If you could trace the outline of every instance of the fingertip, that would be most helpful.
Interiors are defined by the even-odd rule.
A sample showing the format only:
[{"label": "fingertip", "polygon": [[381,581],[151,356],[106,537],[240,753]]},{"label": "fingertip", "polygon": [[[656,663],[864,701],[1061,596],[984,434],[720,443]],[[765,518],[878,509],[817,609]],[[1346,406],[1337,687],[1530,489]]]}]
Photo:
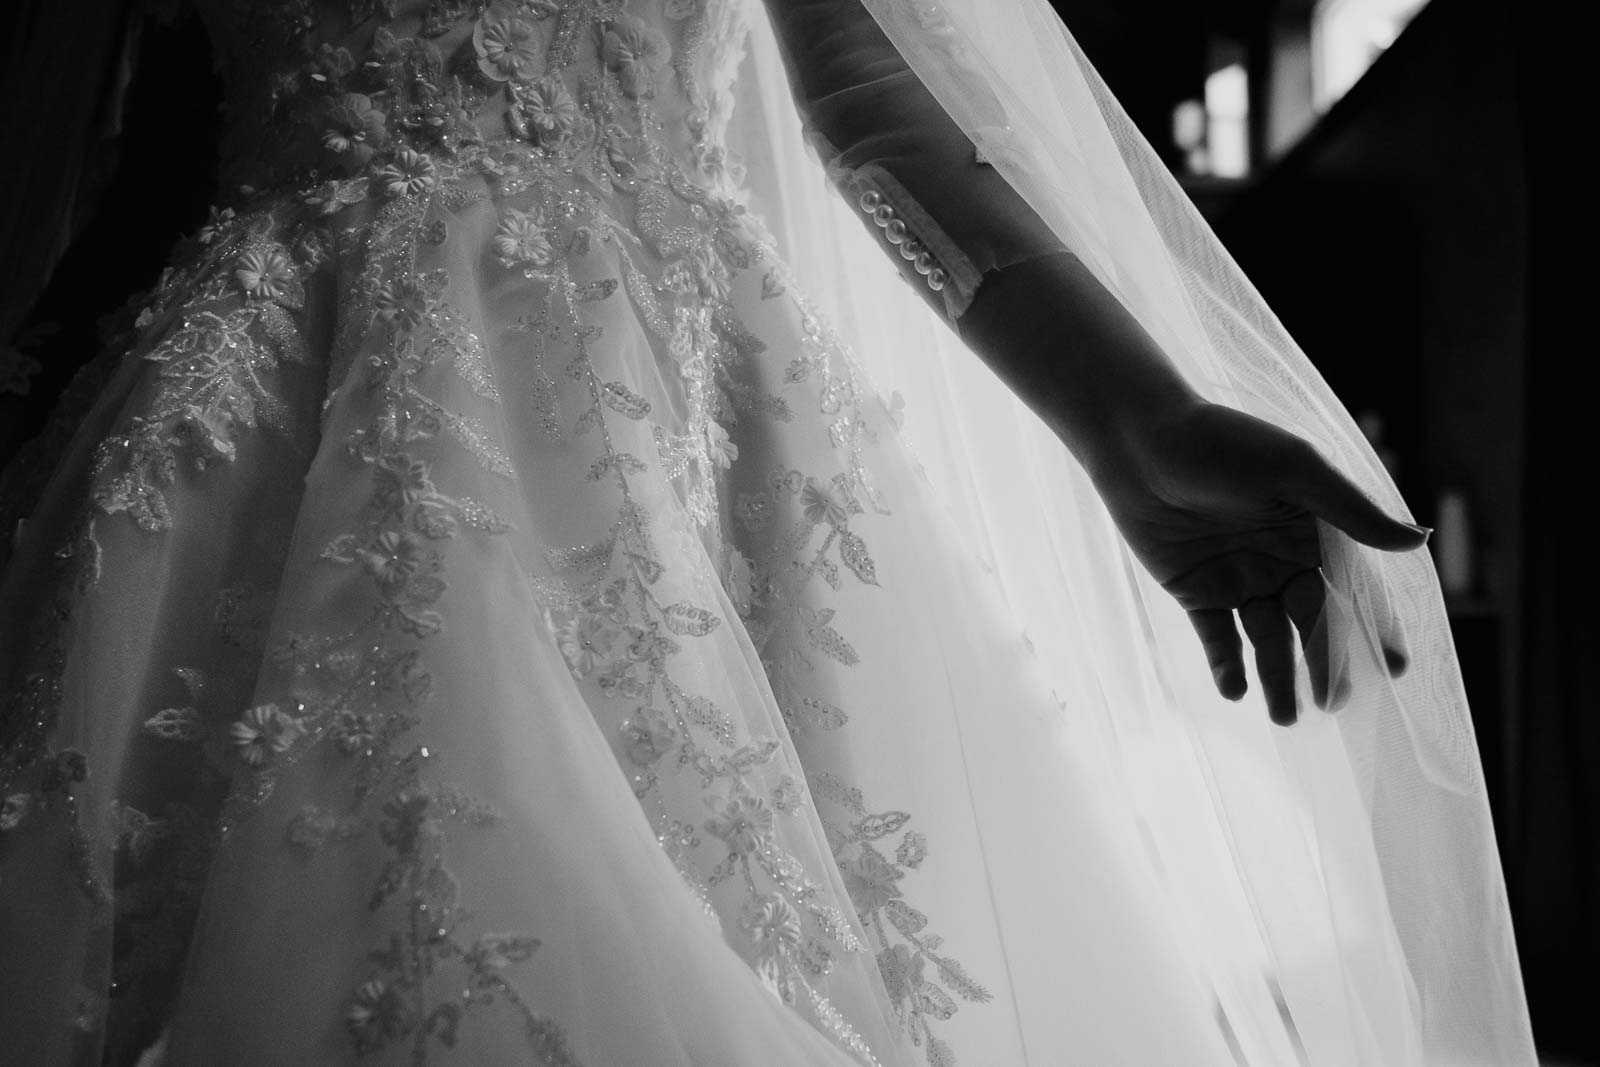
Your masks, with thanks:
[{"label": "fingertip", "polygon": [[1425,547],[1430,540],[1432,528],[1404,522],[1398,524],[1404,529],[1405,533],[1398,550],[1403,551],[1414,551]]},{"label": "fingertip", "polygon": [[1320,666],[1313,666],[1309,672],[1313,703],[1319,710],[1326,710],[1330,702],[1330,696],[1325,664]]},{"label": "fingertip", "polygon": [[1291,705],[1269,706],[1269,717],[1275,725],[1286,727],[1295,725],[1297,718],[1297,709]]},{"label": "fingertip", "polygon": [[1385,646],[1383,652],[1386,666],[1391,676],[1397,678],[1403,676],[1409,666],[1409,658],[1405,651],[1401,649]]},{"label": "fingertip", "polygon": [[1242,670],[1232,667],[1222,667],[1213,669],[1213,679],[1219,693],[1226,699],[1233,702],[1241,700],[1247,692],[1247,682]]},{"label": "fingertip", "polygon": [[1348,705],[1352,692],[1352,688],[1348,679],[1340,678],[1335,684],[1327,708],[1328,712],[1338,712]]},{"label": "fingertip", "polygon": [[1318,517],[1362,544],[1384,551],[1403,551],[1415,549],[1426,543],[1430,530],[1391,516],[1352,481],[1318,455],[1308,470],[1301,491],[1303,504]]},{"label": "fingertip", "polygon": [[1363,540],[1372,547],[1391,552],[1413,551],[1426,546],[1432,532],[1430,528],[1394,519],[1384,515],[1386,528],[1379,535],[1368,538],[1356,537],[1357,540]]}]

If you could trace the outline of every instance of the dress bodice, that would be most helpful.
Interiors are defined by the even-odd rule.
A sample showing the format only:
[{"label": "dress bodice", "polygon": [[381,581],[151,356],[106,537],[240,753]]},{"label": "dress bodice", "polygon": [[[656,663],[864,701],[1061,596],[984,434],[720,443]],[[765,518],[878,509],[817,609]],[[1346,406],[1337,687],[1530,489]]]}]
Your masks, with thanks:
[{"label": "dress bodice", "polygon": [[196,0],[214,38],[226,86],[228,124],[224,139],[223,188],[259,191],[284,184],[371,178],[381,184],[425,183],[451,171],[493,169],[508,148],[621,190],[669,164],[707,189],[726,176],[722,135],[731,111],[730,88],[745,36],[738,0]]}]

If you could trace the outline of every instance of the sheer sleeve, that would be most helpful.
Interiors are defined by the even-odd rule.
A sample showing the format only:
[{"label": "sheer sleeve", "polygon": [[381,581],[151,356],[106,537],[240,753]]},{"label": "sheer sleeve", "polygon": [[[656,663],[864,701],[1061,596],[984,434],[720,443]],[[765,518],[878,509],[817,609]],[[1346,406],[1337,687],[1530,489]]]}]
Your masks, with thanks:
[{"label": "sheer sleeve", "polygon": [[[1063,248],[1038,216],[1001,176],[986,164],[972,141],[917,76],[865,7],[853,0],[799,0],[770,4],[770,12],[809,139],[837,185],[904,261],[902,271],[952,320],[966,313],[984,273]],[[998,101],[974,101],[1000,122]]]}]

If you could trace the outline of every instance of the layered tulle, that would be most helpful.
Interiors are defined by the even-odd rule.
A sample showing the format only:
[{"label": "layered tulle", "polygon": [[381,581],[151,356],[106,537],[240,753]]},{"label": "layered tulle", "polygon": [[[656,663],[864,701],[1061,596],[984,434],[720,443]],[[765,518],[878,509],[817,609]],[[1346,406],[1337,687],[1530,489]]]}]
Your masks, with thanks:
[{"label": "layered tulle", "polygon": [[[24,533],[1,594],[6,804],[0,847],[0,1016],[26,1062],[300,1063],[813,1064],[1440,1063],[1371,822],[1384,757],[1317,715],[1283,732],[1255,705],[1220,700],[1181,614],[1136,568],[1071,459],[947,335],[825,193],[822,167],[771,148],[801,144],[760,9],[727,7],[757,22],[744,66],[732,31],[712,64],[750,170],[746,192],[657,157],[658,183],[612,157],[597,174],[512,141],[488,146],[486,163],[263,194],[207,227],[159,290]],[[1449,671],[1445,652],[1418,648],[1419,669]]]}]

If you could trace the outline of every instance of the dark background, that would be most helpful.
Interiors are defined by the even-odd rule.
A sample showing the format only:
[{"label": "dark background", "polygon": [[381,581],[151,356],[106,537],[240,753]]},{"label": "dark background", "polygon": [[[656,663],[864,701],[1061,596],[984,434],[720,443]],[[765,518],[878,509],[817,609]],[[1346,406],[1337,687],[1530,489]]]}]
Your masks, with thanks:
[{"label": "dark background", "polygon": [[[1600,662],[1594,615],[1596,577],[1587,512],[1592,505],[1590,364],[1596,347],[1575,319],[1593,297],[1575,291],[1589,250],[1576,246],[1588,210],[1574,188],[1584,175],[1574,159],[1592,124],[1576,118],[1583,58],[1554,5],[1432,0],[1348,94],[1294,139],[1279,129],[1302,87],[1294,59],[1309,34],[1312,0],[1055,0],[1063,18],[1147,137],[1161,150],[1243,267],[1353,412],[1378,416],[1397,479],[1421,522],[1434,524],[1443,494],[1465,502],[1466,518],[1450,535],[1469,538],[1475,561],[1466,584],[1449,598],[1511,892],[1536,1035],[1552,1063],[1599,1062],[1600,954],[1600,795],[1588,770],[1600,756],[1593,670]],[[40,432],[73,374],[126,319],[127,298],[153,284],[175,239],[199,226],[211,201],[219,92],[202,29],[192,16],[140,28],[119,134],[92,150],[77,209],[79,229],[48,286],[0,355],[0,465]],[[1202,96],[1208,74],[1234,60],[1249,71],[1251,172],[1233,180],[1191,174],[1171,132],[1174,107]],[[19,148],[48,164],[52,129],[37,130],[8,91],[7,129],[42,138]],[[0,173],[0,194],[14,206],[38,173]],[[31,78],[11,36],[2,68]],[[87,41],[82,54],[115,54],[116,41]],[[108,132],[112,115],[88,111],[87,127]],[[23,229],[14,210],[0,231],[8,240]],[[47,253],[11,242],[11,260]],[[25,291],[7,274],[11,297]]]}]

